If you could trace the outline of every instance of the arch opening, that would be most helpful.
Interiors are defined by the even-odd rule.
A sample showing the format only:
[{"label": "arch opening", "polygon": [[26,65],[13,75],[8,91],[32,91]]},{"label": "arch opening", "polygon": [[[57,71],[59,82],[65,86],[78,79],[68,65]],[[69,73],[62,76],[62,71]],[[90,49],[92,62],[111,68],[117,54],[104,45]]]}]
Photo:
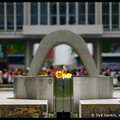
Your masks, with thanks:
[{"label": "arch opening", "polygon": [[[60,68],[65,68],[67,70],[68,74],[69,72],[72,73],[72,76],[86,76],[87,74],[85,69],[80,59],[79,58],[79,57],[75,50],[70,46],[65,44],[61,44],[61,45],[56,46],[51,50],[53,51],[50,51],[42,67],[42,71],[41,69],[40,72],[39,76],[55,76],[55,72],[56,74],[57,70],[60,70]],[[52,56],[51,53],[54,52],[54,55]],[[48,57],[49,55],[50,56],[51,54],[52,58],[50,57]]]}]

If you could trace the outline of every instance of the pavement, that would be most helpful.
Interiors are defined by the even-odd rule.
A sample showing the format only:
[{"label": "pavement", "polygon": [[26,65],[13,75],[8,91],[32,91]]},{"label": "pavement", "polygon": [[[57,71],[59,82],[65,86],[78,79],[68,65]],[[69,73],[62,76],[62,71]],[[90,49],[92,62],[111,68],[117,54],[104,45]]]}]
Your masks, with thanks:
[{"label": "pavement", "polygon": [[[14,98],[13,88],[0,88],[0,100],[3,98]],[[113,94],[113,99],[116,98],[116,99],[120,99],[120,87],[114,87]]]},{"label": "pavement", "polygon": [[[18,105],[19,104],[23,105],[21,104],[39,104],[37,103],[42,104],[47,104],[48,101],[46,100],[32,100],[18,99],[14,99],[14,97],[13,88],[0,88],[0,105],[7,105],[11,104],[9,105],[16,104]],[[101,103],[118,104],[120,104],[120,87],[118,88],[119,87],[115,87],[113,93],[113,98],[111,99],[98,99],[96,100],[98,104],[98,101]],[[53,118],[56,116],[53,114],[49,114],[49,118]],[[77,113],[76,115],[73,115],[73,118],[76,118],[77,117]],[[92,100],[91,100],[92,102],[94,101]]]}]

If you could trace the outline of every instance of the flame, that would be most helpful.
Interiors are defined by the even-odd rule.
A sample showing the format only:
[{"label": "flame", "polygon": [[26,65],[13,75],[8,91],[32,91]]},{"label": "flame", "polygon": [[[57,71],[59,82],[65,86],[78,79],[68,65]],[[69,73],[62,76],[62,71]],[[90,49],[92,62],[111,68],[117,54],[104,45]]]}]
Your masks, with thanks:
[{"label": "flame", "polygon": [[[61,79],[70,78],[71,79],[72,78],[72,74],[71,73],[67,73],[61,69],[60,70],[59,72],[57,69],[56,76],[58,78],[63,78]],[[62,67],[65,68],[65,66]]]}]

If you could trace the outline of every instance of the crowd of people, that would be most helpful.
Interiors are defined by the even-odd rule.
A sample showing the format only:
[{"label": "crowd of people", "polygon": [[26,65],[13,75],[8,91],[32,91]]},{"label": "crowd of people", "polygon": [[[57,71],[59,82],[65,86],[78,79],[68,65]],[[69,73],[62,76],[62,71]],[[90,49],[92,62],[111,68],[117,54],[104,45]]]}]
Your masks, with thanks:
[{"label": "crowd of people", "polygon": [[[38,76],[55,76],[57,70],[61,70],[59,69],[63,68],[63,66],[50,66],[50,67],[48,70],[46,67],[42,67],[44,68],[40,71],[40,75]],[[67,73],[70,73],[74,76],[85,76],[86,74],[86,73],[85,69],[81,67],[82,68],[77,69],[72,67],[66,66],[65,68],[67,71]]]},{"label": "crowd of people", "polygon": [[[16,69],[11,69],[7,70],[7,69],[0,70],[0,83],[3,84],[13,84],[14,80],[14,77],[17,76],[28,76],[29,70],[29,68],[25,69],[24,70],[15,68]],[[113,76],[113,83],[116,84],[117,84],[118,81],[120,81],[120,69],[115,69],[118,67],[113,67],[111,68],[107,66],[102,66],[102,73],[100,74],[107,76]],[[65,66],[67,70],[67,73],[71,73],[73,77],[74,76],[85,76],[87,75],[85,70],[83,66],[81,65],[77,66]],[[38,76],[54,76],[56,75],[56,71],[61,69],[63,67],[61,66],[51,66],[49,67],[43,67]]]},{"label": "crowd of people", "polygon": [[104,75],[104,71],[106,74],[106,72],[110,73],[110,76],[119,75],[120,75],[120,66],[118,65],[113,65],[109,66],[105,65],[102,65],[102,73],[100,73]]},{"label": "crowd of people", "polygon": [[[4,69],[2,70],[4,71],[0,70],[0,83],[3,84],[13,84],[14,80],[14,77],[19,76],[28,76],[29,70],[30,69],[25,69],[25,70],[14,68],[16,69],[12,69],[6,70],[8,69]],[[44,66],[40,72],[41,73],[37,76],[55,76],[57,70],[61,70],[59,69],[63,66],[50,66],[49,68],[45,67]],[[78,69],[68,66],[66,66],[67,72],[72,74],[72,76],[85,76],[86,74],[86,72],[84,68],[80,68]]]},{"label": "crowd of people", "polygon": [[102,73],[100,74],[107,76],[112,76],[113,78],[113,84],[118,84],[116,83],[120,82],[120,66],[107,66],[103,65],[102,68]]},{"label": "crowd of people", "polygon": [[21,69],[17,69],[17,68],[13,70],[14,69],[9,69],[8,71],[5,67],[5,69],[2,70],[4,71],[0,70],[0,83],[3,84],[13,84],[14,80],[14,77],[17,76],[27,76],[29,71],[28,69],[23,70]]}]

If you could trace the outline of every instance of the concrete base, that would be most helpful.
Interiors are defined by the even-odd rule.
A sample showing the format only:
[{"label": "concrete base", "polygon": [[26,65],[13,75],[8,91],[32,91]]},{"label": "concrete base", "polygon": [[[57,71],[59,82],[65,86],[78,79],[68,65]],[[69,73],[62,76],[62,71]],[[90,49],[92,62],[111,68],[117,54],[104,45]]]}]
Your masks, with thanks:
[{"label": "concrete base", "polygon": [[73,77],[73,111],[74,113],[78,113],[79,109],[78,107],[79,105],[79,100],[85,100],[100,99],[112,99],[113,97],[113,79],[112,77],[108,77],[100,75],[96,76],[92,76],[80,77]]},{"label": "concrete base", "polygon": [[[72,95],[68,97],[71,102],[70,105],[73,113],[78,113],[79,111],[79,100],[94,99],[112,99],[113,97],[113,78],[99,75],[97,75],[95,76],[76,77],[71,78],[73,79],[72,80],[71,84],[66,84],[70,86],[68,88],[72,87],[70,88],[71,92],[69,95],[71,94]],[[56,81],[55,83],[55,77],[41,77],[35,76],[37,77],[31,76],[24,77],[24,76],[22,77],[15,77],[14,80],[14,98],[17,99],[35,99],[44,100],[48,100],[48,112],[50,113],[55,111],[56,100],[57,96],[55,94],[55,86],[59,87],[60,89],[60,84],[57,85]],[[59,94],[64,94],[62,93],[63,91],[61,86],[61,90],[60,93],[58,91],[58,95]],[[62,105],[64,106],[68,104],[63,105],[63,101],[62,100]],[[65,86],[65,82],[64,85],[65,89],[66,88]],[[60,97],[63,98],[59,100],[61,100],[64,98]],[[62,79],[61,81],[63,81]],[[67,91],[69,91],[68,89]]]},{"label": "concrete base", "polygon": [[29,100],[21,99],[23,100],[17,99],[9,99],[5,98],[7,99],[0,99],[0,118],[47,118],[48,114],[48,101],[46,100]]},{"label": "concrete base", "polygon": [[120,118],[120,99],[97,99],[95,100],[79,100],[79,118]]},{"label": "concrete base", "polygon": [[17,99],[27,99],[42,100],[48,100],[48,104],[49,108],[48,107],[48,112],[52,112],[54,111],[53,108],[54,104],[53,106],[53,100],[54,96],[53,98],[54,93],[53,89],[53,85],[54,81],[53,83],[54,78],[52,77],[15,77],[14,80],[14,88],[13,90],[14,94],[14,98]]}]

